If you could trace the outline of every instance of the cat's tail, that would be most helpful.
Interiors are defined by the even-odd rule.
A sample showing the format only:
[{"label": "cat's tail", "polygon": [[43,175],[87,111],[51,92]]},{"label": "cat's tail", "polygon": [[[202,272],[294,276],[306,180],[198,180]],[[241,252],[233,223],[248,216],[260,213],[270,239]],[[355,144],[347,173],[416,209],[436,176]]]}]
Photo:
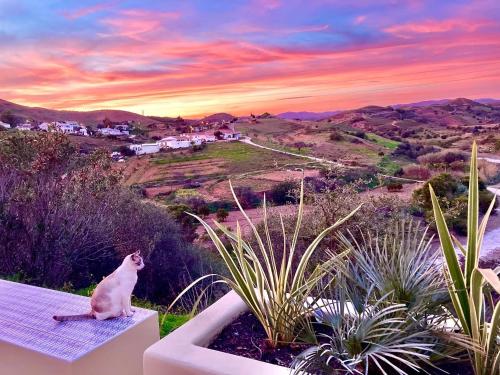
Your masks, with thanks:
[{"label": "cat's tail", "polygon": [[71,315],[55,315],[54,314],[53,319],[59,322],[70,321],[81,320],[90,319],[94,319],[94,315],[91,313],[85,313],[87,314]]}]

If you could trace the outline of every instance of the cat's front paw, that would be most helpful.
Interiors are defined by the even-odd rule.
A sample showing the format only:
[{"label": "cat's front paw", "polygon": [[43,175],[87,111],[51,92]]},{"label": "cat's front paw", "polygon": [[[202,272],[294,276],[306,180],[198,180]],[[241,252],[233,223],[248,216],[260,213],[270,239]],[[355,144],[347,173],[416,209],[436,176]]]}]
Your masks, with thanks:
[{"label": "cat's front paw", "polygon": [[132,311],[126,312],[126,316],[128,317],[132,317],[134,315],[135,311],[133,309]]}]

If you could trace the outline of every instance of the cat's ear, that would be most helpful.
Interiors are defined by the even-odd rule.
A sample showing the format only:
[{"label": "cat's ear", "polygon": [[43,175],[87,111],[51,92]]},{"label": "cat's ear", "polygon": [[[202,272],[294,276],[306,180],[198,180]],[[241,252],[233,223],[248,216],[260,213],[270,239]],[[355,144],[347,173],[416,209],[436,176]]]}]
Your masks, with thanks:
[{"label": "cat's ear", "polygon": [[135,252],[134,255],[139,256],[140,256],[140,250],[139,250]]}]

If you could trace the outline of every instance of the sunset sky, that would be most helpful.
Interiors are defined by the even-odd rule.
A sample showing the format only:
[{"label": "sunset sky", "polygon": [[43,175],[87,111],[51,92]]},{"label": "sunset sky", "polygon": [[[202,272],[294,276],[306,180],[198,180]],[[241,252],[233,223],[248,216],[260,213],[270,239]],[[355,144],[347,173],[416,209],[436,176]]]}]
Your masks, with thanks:
[{"label": "sunset sky", "polygon": [[386,105],[432,99],[461,97],[476,98],[489,97],[500,98],[500,0],[473,1],[365,0],[290,0],[108,1],[0,0],[0,98],[22,104],[58,109],[90,110],[107,108],[128,110],[149,115],[181,116],[192,117],[222,111],[240,115],[252,113],[307,110],[318,111],[353,108],[370,104]]}]

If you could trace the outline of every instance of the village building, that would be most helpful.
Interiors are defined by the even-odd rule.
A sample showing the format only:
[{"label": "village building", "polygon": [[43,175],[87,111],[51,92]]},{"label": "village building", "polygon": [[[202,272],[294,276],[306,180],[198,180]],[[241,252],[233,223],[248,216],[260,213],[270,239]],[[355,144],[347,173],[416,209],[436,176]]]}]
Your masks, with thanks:
[{"label": "village building", "polygon": [[224,140],[228,140],[232,141],[233,140],[239,140],[241,137],[241,133],[232,129],[219,129],[218,131],[220,134],[220,138]]},{"label": "village building", "polygon": [[33,126],[30,122],[26,121],[25,123],[17,125],[16,128],[17,130],[22,131],[29,131],[33,130]]},{"label": "village building", "polygon": [[189,133],[187,134],[181,134],[181,137],[184,137],[190,139],[190,140],[195,142],[206,143],[214,142],[217,140],[216,139],[215,135],[207,133]]},{"label": "village building", "polygon": [[133,144],[129,145],[129,148],[137,154],[135,155],[151,154],[158,153],[160,150],[160,145],[157,143],[148,143],[146,144]]},{"label": "village building", "polygon": [[0,127],[2,127],[6,129],[10,129],[11,127],[11,125],[7,123],[0,121]]},{"label": "village building", "polygon": [[66,134],[78,135],[85,136],[90,136],[85,126],[75,121],[63,121],[61,122],[57,121],[55,122],[49,122],[51,123],[44,122],[38,125],[38,129],[43,131],[50,132],[60,132]]},{"label": "village building", "polygon": [[114,128],[102,128],[97,130],[97,133],[102,135],[105,136],[127,136],[129,135],[129,131],[127,130],[121,130],[124,128],[120,127],[121,128],[116,127]]},{"label": "village building", "polygon": [[[187,137],[179,136],[181,137],[175,136],[176,137],[172,136],[168,137],[164,138],[157,142],[160,147],[165,149],[168,148],[173,149],[188,148],[192,146],[193,144],[191,140]],[[195,144],[197,143],[201,145],[201,141],[193,143]]]}]

